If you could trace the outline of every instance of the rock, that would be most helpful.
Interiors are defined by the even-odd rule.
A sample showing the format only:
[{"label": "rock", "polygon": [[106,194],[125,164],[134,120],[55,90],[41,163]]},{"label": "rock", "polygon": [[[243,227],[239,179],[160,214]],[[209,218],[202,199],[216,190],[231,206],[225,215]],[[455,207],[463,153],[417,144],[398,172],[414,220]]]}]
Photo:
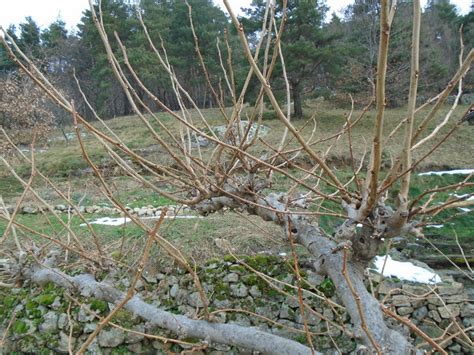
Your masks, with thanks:
[{"label": "rock", "polygon": [[[125,343],[130,344],[141,342],[144,338],[144,336],[143,335],[130,332],[127,332],[126,334]],[[145,333],[145,326],[142,324],[140,324],[135,326],[130,330],[133,330],[141,333]]]},{"label": "rock", "polygon": [[57,204],[59,205],[55,205],[54,208],[54,209],[59,211],[63,211],[67,210],[67,207],[66,206],[62,204]]},{"label": "rock", "polygon": [[176,303],[179,305],[186,303],[188,298],[188,293],[187,291],[183,289],[179,289],[176,295]]},{"label": "rock", "polygon": [[430,337],[433,339],[437,338],[443,335],[443,330],[438,327],[437,325],[423,324],[420,327],[420,329]]},{"label": "rock", "polygon": [[64,333],[66,332],[61,331],[59,335],[59,341],[58,345],[56,349],[58,352],[67,353],[69,352],[69,346],[73,349],[74,349],[77,339],[73,337],[69,338],[69,334]]},{"label": "rock", "polygon": [[330,308],[325,307],[323,310],[323,316],[329,320],[334,320],[334,314]]},{"label": "rock", "polygon": [[59,310],[61,307],[61,297],[57,296],[54,300],[52,304],[51,303],[51,308],[56,309],[54,310]]},{"label": "rock", "polygon": [[196,311],[195,307],[193,307],[186,305],[181,305],[179,306],[178,307],[178,312],[183,315],[190,318],[195,319],[196,317]]},{"label": "rock", "polygon": [[404,284],[402,288],[405,292],[410,294],[413,295],[422,295],[430,291],[429,290],[429,289],[423,286],[419,285],[408,284]]},{"label": "rock", "polygon": [[170,291],[170,295],[172,298],[176,298],[177,295],[179,290],[179,286],[178,284],[174,284],[171,288]]},{"label": "rock", "polygon": [[238,284],[234,284],[230,285],[231,292],[234,296],[242,298],[248,296],[248,288],[242,283]]},{"label": "rock", "polygon": [[281,306],[279,316],[282,319],[294,320],[295,316],[294,318],[295,315],[293,310],[289,308],[288,304],[283,303]]},{"label": "rock", "polygon": [[317,274],[314,272],[310,270],[307,270],[307,275],[306,280],[310,285],[314,286],[319,285],[323,280],[324,282],[324,276]]},{"label": "rock", "polygon": [[68,318],[67,314],[63,313],[59,315],[57,324],[59,329],[65,329],[68,324]]},{"label": "rock", "polygon": [[464,287],[462,283],[457,282],[453,282],[453,283],[446,285],[442,285],[438,286],[438,294],[442,296],[451,295],[462,293]]},{"label": "rock", "polygon": [[158,341],[153,341],[152,344],[153,349],[158,350],[158,354],[163,354],[167,353],[168,349],[169,346],[168,346],[162,343],[164,342]]},{"label": "rock", "polygon": [[438,295],[431,295],[427,297],[428,303],[437,306],[443,306],[443,302]]},{"label": "rock", "polygon": [[468,299],[468,296],[466,294],[462,293],[459,294],[449,296],[443,298],[446,304],[447,303],[463,303],[464,301],[464,300]]},{"label": "rock", "polygon": [[401,316],[406,316],[412,313],[415,310],[411,307],[398,307],[397,309],[397,313]]},{"label": "rock", "polygon": [[461,312],[461,317],[474,317],[474,304],[472,303],[467,303],[462,307]]},{"label": "rock", "polygon": [[[467,317],[463,319],[463,324],[466,328],[473,327],[474,329],[474,317]],[[473,334],[473,339],[474,337],[474,332],[472,332]]]},{"label": "rock", "polygon": [[280,311],[278,307],[273,306],[273,307],[267,304],[265,306],[257,307],[256,306],[255,312],[258,314],[263,315],[271,319],[276,320],[278,316]]},{"label": "rock", "polygon": [[39,208],[30,206],[26,206],[22,208],[22,213],[27,214],[36,214],[38,213],[38,209]]},{"label": "rock", "polygon": [[424,319],[428,314],[428,310],[426,306],[424,306],[417,309],[413,312],[413,316],[416,320],[420,321]]},{"label": "rock", "polygon": [[460,306],[457,304],[447,304],[446,306],[438,307],[438,311],[442,319],[443,318],[448,318],[455,317],[459,316],[460,312]]},{"label": "rock", "polygon": [[251,296],[256,297],[261,297],[262,295],[262,294],[259,288],[257,287],[259,286],[254,285],[250,288],[249,292]]},{"label": "rock", "polygon": [[410,307],[411,305],[409,297],[408,297],[404,295],[396,295],[392,297],[392,303],[394,306],[401,307]]},{"label": "rock", "polygon": [[145,208],[141,208],[137,213],[137,215],[140,217],[142,217],[146,216],[147,212],[147,209]]},{"label": "rock", "polygon": [[[77,321],[84,323],[93,321],[95,317],[93,316],[95,315],[91,314],[91,311],[88,305],[83,305],[80,309],[76,317]],[[87,309],[86,311],[84,308],[85,306]]]},{"label": "rock", "polygon": [[84,327],[83,332],[87,334],[94,332],[97,327],[97,324],[95,323],[86,323]]},{"label": "rock", "polygon": [[50,311],[43,315],[43,323],[40,324],[39,328],[39,332],[43,333],[56,331],[58,328],[58,322],[59,316],[56,312],[52,311]]},{"label": "rock", "polygon": [[124,332],[120,330],[115,328],[112,328],[108,330],[103,329],[97,336],[98,342],[101,347],[116,347],[120,345],[124,342],[125,338],[125,334]]},{"label": "rock", "polygon": [[449,346],[448,349],[450,354],[454,354],[461,353],[462,350],[461,345],[456,343],[456,344]]},{"label": "rock", "polygon": [[380,283],[379,288],[379,293],[383,295],[389,294],[389,293],[393,295],[399,294],[402,290],[398,290],[402,287],[402,283],[395,283],[389,280],[384,280]]},{"label": "rock", "polygon": [[428,316],[432,319],[437,323],[439,323],[441,322],[441,318],[438,312],[439,311],[433,310],[432,310],[428,312]]},{"label": "rock", "polygon": [[194,292],[190,294],[189,295],[187,300],[188,302],[188,304],[194,307],[204,307],[204,304],[198,292]]},{"label": "rock", "polygon": [[222,280],[223,282],[232,283],[238,282],[239,278],[239,275],[235,273],[228,273]]},{"label": "rock", "polygon": [[178,278],[174,276],[168,276],[166,279],[166,280],[169,286],[170,285],[178,284],[179,282]]},{"label": "rock", "polygon": [[[306,311],[305,314],[306,321],[308,325],[314,325],[312,326],[319,324],[321,321],[321,319],[313,313],[308,311]],[[297,311],[295,312],[296,318],[296,322],[300,324],[304,324],[301,312]]]},{"label": "rock", "polygon": [[299,309],[300,305],[299,304],[298,297],[288,297],[285,301],[291,308],[295,309]]},{"label": "rock", "polygon": [[231,308],[232,306],[232,302],[230,300],[226,299],[220,300],[216,299],[213,301],[213,305],[218,308]]},{"label": "rock", "polygon": [[275,334],[275,335],[291,339],[294,335],[295,333],[290,329],[292,328],[301,329],[304,327],[300,324],[299,324],[289,321],[290,320],[280,319],[279,324],[288,326],[286,327],[282,327],[277,325],[273,325],[271,329],[271,333]]},{"label": "rock", "polygon": [[247,327],[251,326],[251,322],[248,316],[243,314],[237,313],[235,314],[234,315],[233,320],[229,321],[232,323],[235,323],[245,327]]}]

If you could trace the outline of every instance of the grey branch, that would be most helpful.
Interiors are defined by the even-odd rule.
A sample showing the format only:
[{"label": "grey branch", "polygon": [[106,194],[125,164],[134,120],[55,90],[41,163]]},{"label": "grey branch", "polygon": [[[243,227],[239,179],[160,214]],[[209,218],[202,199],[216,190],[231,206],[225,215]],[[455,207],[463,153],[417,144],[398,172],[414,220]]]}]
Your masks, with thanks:
[{"label": "grey branch", "polygon": [[[310,354],[311,352],[309,348],[295,341],[264,332],[252,327],[245,327],[233,324],[212,323],[204,320],[194,320],[181,315],[177,315],[157,308],[144,301],[136,294],[124,307],[127,310],[156,326],[169,330],[182,338],[198,338],[207,341],[252,349],[267,354]],[[41,285],[50,282],[73,292],[80,290],[81,295],[85,297],[92,297],[116,304],[126,297],[125,293],[106,283],[96,281],[91,274],[83,274],[75,276],[70,276],[57,269],[39,267],[25,275],[34,282]]]}]

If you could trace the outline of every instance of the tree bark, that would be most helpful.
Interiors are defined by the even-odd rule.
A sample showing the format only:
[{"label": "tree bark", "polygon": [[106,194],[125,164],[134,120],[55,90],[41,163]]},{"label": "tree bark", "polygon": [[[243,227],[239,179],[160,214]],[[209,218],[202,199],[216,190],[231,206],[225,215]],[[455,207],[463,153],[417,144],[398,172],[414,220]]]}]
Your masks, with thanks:
[{"label": "tree bark", "polygon": [[303,118],[302,101],[301,92],[302,88],[300,83],[292,83],[292,91],[294,110],[294,118]]},{"label": "tree bark", "polygon": [[[367,262],[362,263],[350,257],[345,264],[350,285],[343,274],[344,261],[343,256],[343,250],[335,251],[339,248],[335,241],[329,239],[319,227],[309,222],[306,218],[296,215],[287,215],[276,211],[284,212],[288,210],[286,205],[279,201],[279,195],[271,194],[264,198],[256,198],[256,206],[247,205],[246,208],[249,213],[257,215],[267,221],[272,221],[283,226],[288,230],[288,223],[291,223],[292,233],[298,243],[304,246],[311,254],[315,260],[313,266],[316,272],[330,277],[335,285],[337,294],[341,299],[351,319],[354,329],[354,333],[360,342],[375,351],[368,333],[373,337],[382,354],[403,355],[417,353],[417,351],[407,338],[397,331],[388,328],[383,318],[383,314],[378,300],[367,291],[364,282],[364,272]],[[223,207],[236,208],[237,202],[233,199],[226,197],[218,197],[204,201],[195,208],[202,214],[208,214],[219,210]],[[356,298],[359,299],[360,309],[357,303]],[[351,286],[355,291],[356,295],[351,291]]]}]

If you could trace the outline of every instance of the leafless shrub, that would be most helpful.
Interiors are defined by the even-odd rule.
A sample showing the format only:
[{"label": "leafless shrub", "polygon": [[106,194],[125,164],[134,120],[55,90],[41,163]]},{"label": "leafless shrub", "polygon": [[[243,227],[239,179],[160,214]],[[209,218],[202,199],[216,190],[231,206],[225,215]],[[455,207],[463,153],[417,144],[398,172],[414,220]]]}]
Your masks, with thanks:
[{"label": "leafless shrub", "polygon": [[[10,75],[5,79],[0,82],[2,89],[0,93],[0,126],[9,132],[10,136],[16,144],[30,144],[32,137],[34,131],[38,139],[45,137],[49,134],[53,126],[54,116],[49,106],[47,95],[26,75],[21,70]],[[0,144],[0,152],[11,149],[5,140],[2,140]]]},{"label": "leafless shrub", "polygon": [[[167,158],[166,163],[149,160],[124,144],[116,133],[102,120],[102,128],[90,124],[75,111],[74,103],[65,98],[15,45],[10,37],[13,48],[3,39],[3,44],[16,63],[54,102],[72,115],[82,154],[96,175],[106,197],[149,237],[141,255],[132,266],[139,277],[141,271],[140,261],[145,260],[150,248],[156,244],[191,274],[204,306],[208,305],[207,297],[195,272],[193,263],[177,248],[158,233],[157,227],[148,225],[128,210],[103,177],[81,137],[80,130],[86,130],[100,142],[111,158],[126,174],[147,188],[178,203],[190,206],[203,216],[222,211],[235,210],[258,216],[282,228],[293,251],[295,274],[300,282],[295,244],[303,245],[312,257],[312,266],[321,274],[331,278],[354,326],[353,334],[357,341],[378,354],[407,354],[416,350],[404,335],[388,326],[378,300],[366,289],[364,270],[385,242],[397,236],[411,234],[422,237],[422,221],[425,216],[453,207],[463,198],[451,197],[441,204],[434,204],[432,198],[422,204],[416,198],[410,201],[408,193],[412,170],[452,135],[462,122],[446,133],[427,134],[429,122],[433,120],[447,97],[469,69],[474,58],[473,49],[463,58],[458,71],[418,125],[415,121],[419,60],[420,3],[414,0],[413,38],[409,97],[406,117],[394,133],[400,143],[400,149],[384,177],[382,169],[383,138],[382,134],[386,106],[385,84],[390,27],[396,10],[396,3],[383,0],[381,4],[380,37],[375,94],[375,121],[371,141],[370,162],[364,179],[361,175],[362,166],[354,163],[351,141],[351,129],[361,117],[353,119],[351,112],[340,132],[331,137],[333,144],[323,154],[317,150],[313,135],[306,136],[293,125],[289,113],[282,110],[270,86],[273,69],[278,60],[285,67],[279,44],[285,22],[276,25],[272,2],[268,0],[260,43],[251,51],[244,29],[232,11],[228,1],[224,1],[240,38],[243,49],[250,66],[242,91],[237,93],[229,80],[226,90],[212,90],[227,129],[221,138],[216,135],[209,122],[180,83],[168,61],[164,45],[158,46],[149,35],[143,20],[139,19],[151,49],[169,75],[180,110],[172,111],[144,84],[136,73],[119,36],[108,38],[100,13],[91,7],[98,32],[101,37],[114,73],[134,111]],[[266,333],[233,325],[223,325],[203,320],[194,320],[155,309],[135,296],[132,288],[125,294],[89,275],[72,276],[57,267],[62,257],[46,248],[39,251],[29,248],[28,252],[36,257],[37,262],[23,265],[22,275],[36,282],[54,282],[68,289],[87,289],[91,294],[123,307],[179,334],[247,347],[263,352],[292,354],[313,352],[310,330],[306,329],[309,347]],[[84,243],[65,222],[55,215],[68,233],[68,241],[39,234],[43,238],[74,255],[88,270],[105,270],[115,263],[91,227],[65,193],[57,191],[90,228],[90,243]],[[240,123],[244,118],[261,124],[263,101],[265,95],[285,129],[279,142],[271,144],[255,135],[247,141],[249,131]],[[343,138],[347,139],[351,160],[352,176],[344,182],[326,161],[329,150]],[[54,215],[54,210],[31,187],[31,181],[38,175],[55,190],[55,185],[35,169],[34,155],[22,157],[32,164],[31,178],[27,182],[17,175],[13,166],[1,158],[8,170]],[[243,99],[253,75],[260,83],[256,105],[243,117]],[[173,127],[168,126],[150,109],[136,91],[139,87],[148,99],[173,118]],[[342,223],[329,235],[319,227],[317,220],[322,214],[340,218]],[[271,191],[276,176],[283,176],[294,184],[285,193]],[[422,144],[431,144],[427,154],[415,160],[411,153]],[[192,144],[194,137],[205,138],[214,144],[206,150]],[[12,228],[25,228],[14,220],[15,211],[11,217],[3,216],[9,223],[4,239]],[[205,74],[207,69],[199,48],[198,35],[194,32],[197,57]],[[312,161],[311,167],[300,165],[294,159],[302,154]],[[233,106],[229,109],[224,106],[223,93],[232,96]],[[232,67],[221,66],[227,78],[233,77]],[[133,167],[131,160],[149,175],[147,179]],[[430,339],[426,339],[437,351],[444,352],[441,346]],[[302,313],[306,307],[299,291],[298,300]],[[450,187],[452,191],[465,186],[464,182]],[[111,41],[116,41],[118,50],[112,50]],[[259,147],[265,147],[269,153],[262,155]],[[205,306],[204,319],[211,320]],[[284,168],[292,163],[293,171]],[[308,202],[313,209],[305,209]]]}]

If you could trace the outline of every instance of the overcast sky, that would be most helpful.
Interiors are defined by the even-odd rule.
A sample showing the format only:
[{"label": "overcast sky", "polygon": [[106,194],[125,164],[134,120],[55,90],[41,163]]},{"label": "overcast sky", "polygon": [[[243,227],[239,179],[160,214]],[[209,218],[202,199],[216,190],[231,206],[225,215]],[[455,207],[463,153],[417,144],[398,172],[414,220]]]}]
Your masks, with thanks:
[{"label": "overcast sky", "polygon": [[[12,24],[18,24],[24,21],[26,16],[31,16],[41,28],[45,28],[52,22],[59,18],[66,22],[68,29],[75,28],[75,25],[79,22],[82,15],[82,11],[88,7],[88,0],[0,0],[0,24],[5,28]],[[339,11],[354,0],[328,0],[327,2],[331,9],[331,12],[335,11]],[[458,8],[463,15],[470,11],[470,5],[472,0],[451,0]],[[247,7],[252,0],[229,0],[236,12],[242,7]],[[213,1],[223,7],[222,0],[215,0]],[[425,6],[427,0],[421,0],[422,6]]]}]

